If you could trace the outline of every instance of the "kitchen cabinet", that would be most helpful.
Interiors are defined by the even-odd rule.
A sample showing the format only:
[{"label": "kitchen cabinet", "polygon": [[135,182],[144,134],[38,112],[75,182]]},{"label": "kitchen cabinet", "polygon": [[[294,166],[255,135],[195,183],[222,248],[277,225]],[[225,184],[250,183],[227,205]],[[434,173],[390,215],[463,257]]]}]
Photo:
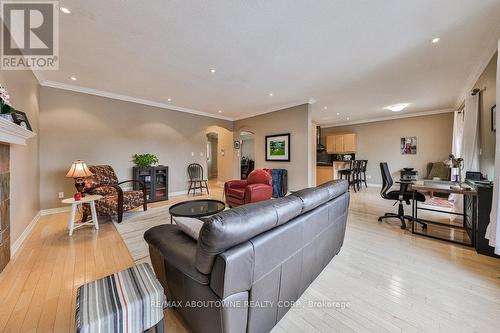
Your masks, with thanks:
[{"label": "kitchen cabinet", "polygon": [[317,166],[316,177],[316,186],[320,185],[329,181],[333,180],[334,176],[333,175],[333,166]]},{"label": "kitchen cabinet", "polygon": [[338,134],[330,135],[326,137],[327,151],[330,154],[338,154],[354,152],[356,151],[357,147],[356,141],[357,137],[355,133],[348,133],[346,134]]}]

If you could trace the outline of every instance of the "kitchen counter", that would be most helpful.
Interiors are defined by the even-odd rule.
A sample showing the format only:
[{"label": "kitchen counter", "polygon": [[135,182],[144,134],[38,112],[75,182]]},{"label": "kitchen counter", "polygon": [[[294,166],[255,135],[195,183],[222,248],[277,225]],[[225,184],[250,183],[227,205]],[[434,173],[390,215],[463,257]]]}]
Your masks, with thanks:
[{"label": "kitchen counter", "polygon": [[316,179],[316,185],[320,185],[329,181],[337,179],[340,179],[338,171],[344,169],[349,168],[350,164],[350,161],[342,160],[334,160],[331,165],[324,163],[317,164]]}]

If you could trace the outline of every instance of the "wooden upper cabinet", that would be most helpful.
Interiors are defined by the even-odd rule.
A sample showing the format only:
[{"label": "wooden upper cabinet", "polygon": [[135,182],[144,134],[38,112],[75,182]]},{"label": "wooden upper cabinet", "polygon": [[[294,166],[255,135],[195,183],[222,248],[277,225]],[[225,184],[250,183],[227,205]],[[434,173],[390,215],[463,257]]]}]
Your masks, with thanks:
[{"label": "wooden upper cabinet", "polygon": [[332,154],[334,153],[335,149],[335,135],[330,135],[326,137],[326,147],[327,153]]},{"label": "wooden upper cabinet", "polygon": [[326,137],[327,148],[327,152],[331,154],[339,154],[344,153],[355,152],[357,148],[356,141],[356,133],[349,133],[347,134],[340,134],[330,135]]},{"label": "wooden upper cabinet", "polygon": [[348,133],[350,134],[344,134],[343,137],[343,152],[354,152],[357,150],[356,139],[356,134],[352,133]]}]

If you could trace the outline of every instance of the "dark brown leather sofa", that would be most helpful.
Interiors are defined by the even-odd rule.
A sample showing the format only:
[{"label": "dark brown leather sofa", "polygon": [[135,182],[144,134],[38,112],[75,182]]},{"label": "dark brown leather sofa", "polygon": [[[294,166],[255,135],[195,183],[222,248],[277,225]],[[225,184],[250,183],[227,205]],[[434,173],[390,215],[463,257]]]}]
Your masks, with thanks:
[{"label": "dark brown leather sofa", "polygon": [[168,300],[175,304],[176,309],[194,332],[269,332],[289,309],[291,302],[297,300],[324,268],[339,251],[343,243],[347,218],[349,199],[348,185],[346,181],[333,181],[317,187],[305,189],[283,198],[245,205],[219,213],[206,219],[197,242],[183,233],[177,226],[168,224],[154,227],[145,232],[154,269],[166,292]]}]

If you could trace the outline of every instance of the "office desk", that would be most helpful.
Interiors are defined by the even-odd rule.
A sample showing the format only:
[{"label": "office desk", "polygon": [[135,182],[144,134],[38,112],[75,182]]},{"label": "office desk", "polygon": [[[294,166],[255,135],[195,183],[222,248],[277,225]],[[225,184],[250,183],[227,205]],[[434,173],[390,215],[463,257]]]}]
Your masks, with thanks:
[{"label": "office desk", "polygon": [[[447,230],[450,237],[436,235],[429,231],[429,228],[418,231],[415,227],[415,223],[412,223],[412,233],[432,238],[468,246],[474,247],[476,240],[477,206],[477,190],[471,186],[470,189],[463,189],[452,188],[451,186],[457,183],[436,181],[421,181],[410,185],[411,190],[422,192],[429,192],[463,195],[463,212],[453,212],[432,208],[420,207],[414,195],[412,202],[412,215],[415,220],[423,222],[429,225],[438,226],[442,229]],[[445,223],[418,218],[418,210],[429,211],[439,213],[454,215],[462,217],[462,225],[457,225],[449,223]],[[455,229],[462,230],[468,235],[469,241],[462,241],[454,239]]]}]

